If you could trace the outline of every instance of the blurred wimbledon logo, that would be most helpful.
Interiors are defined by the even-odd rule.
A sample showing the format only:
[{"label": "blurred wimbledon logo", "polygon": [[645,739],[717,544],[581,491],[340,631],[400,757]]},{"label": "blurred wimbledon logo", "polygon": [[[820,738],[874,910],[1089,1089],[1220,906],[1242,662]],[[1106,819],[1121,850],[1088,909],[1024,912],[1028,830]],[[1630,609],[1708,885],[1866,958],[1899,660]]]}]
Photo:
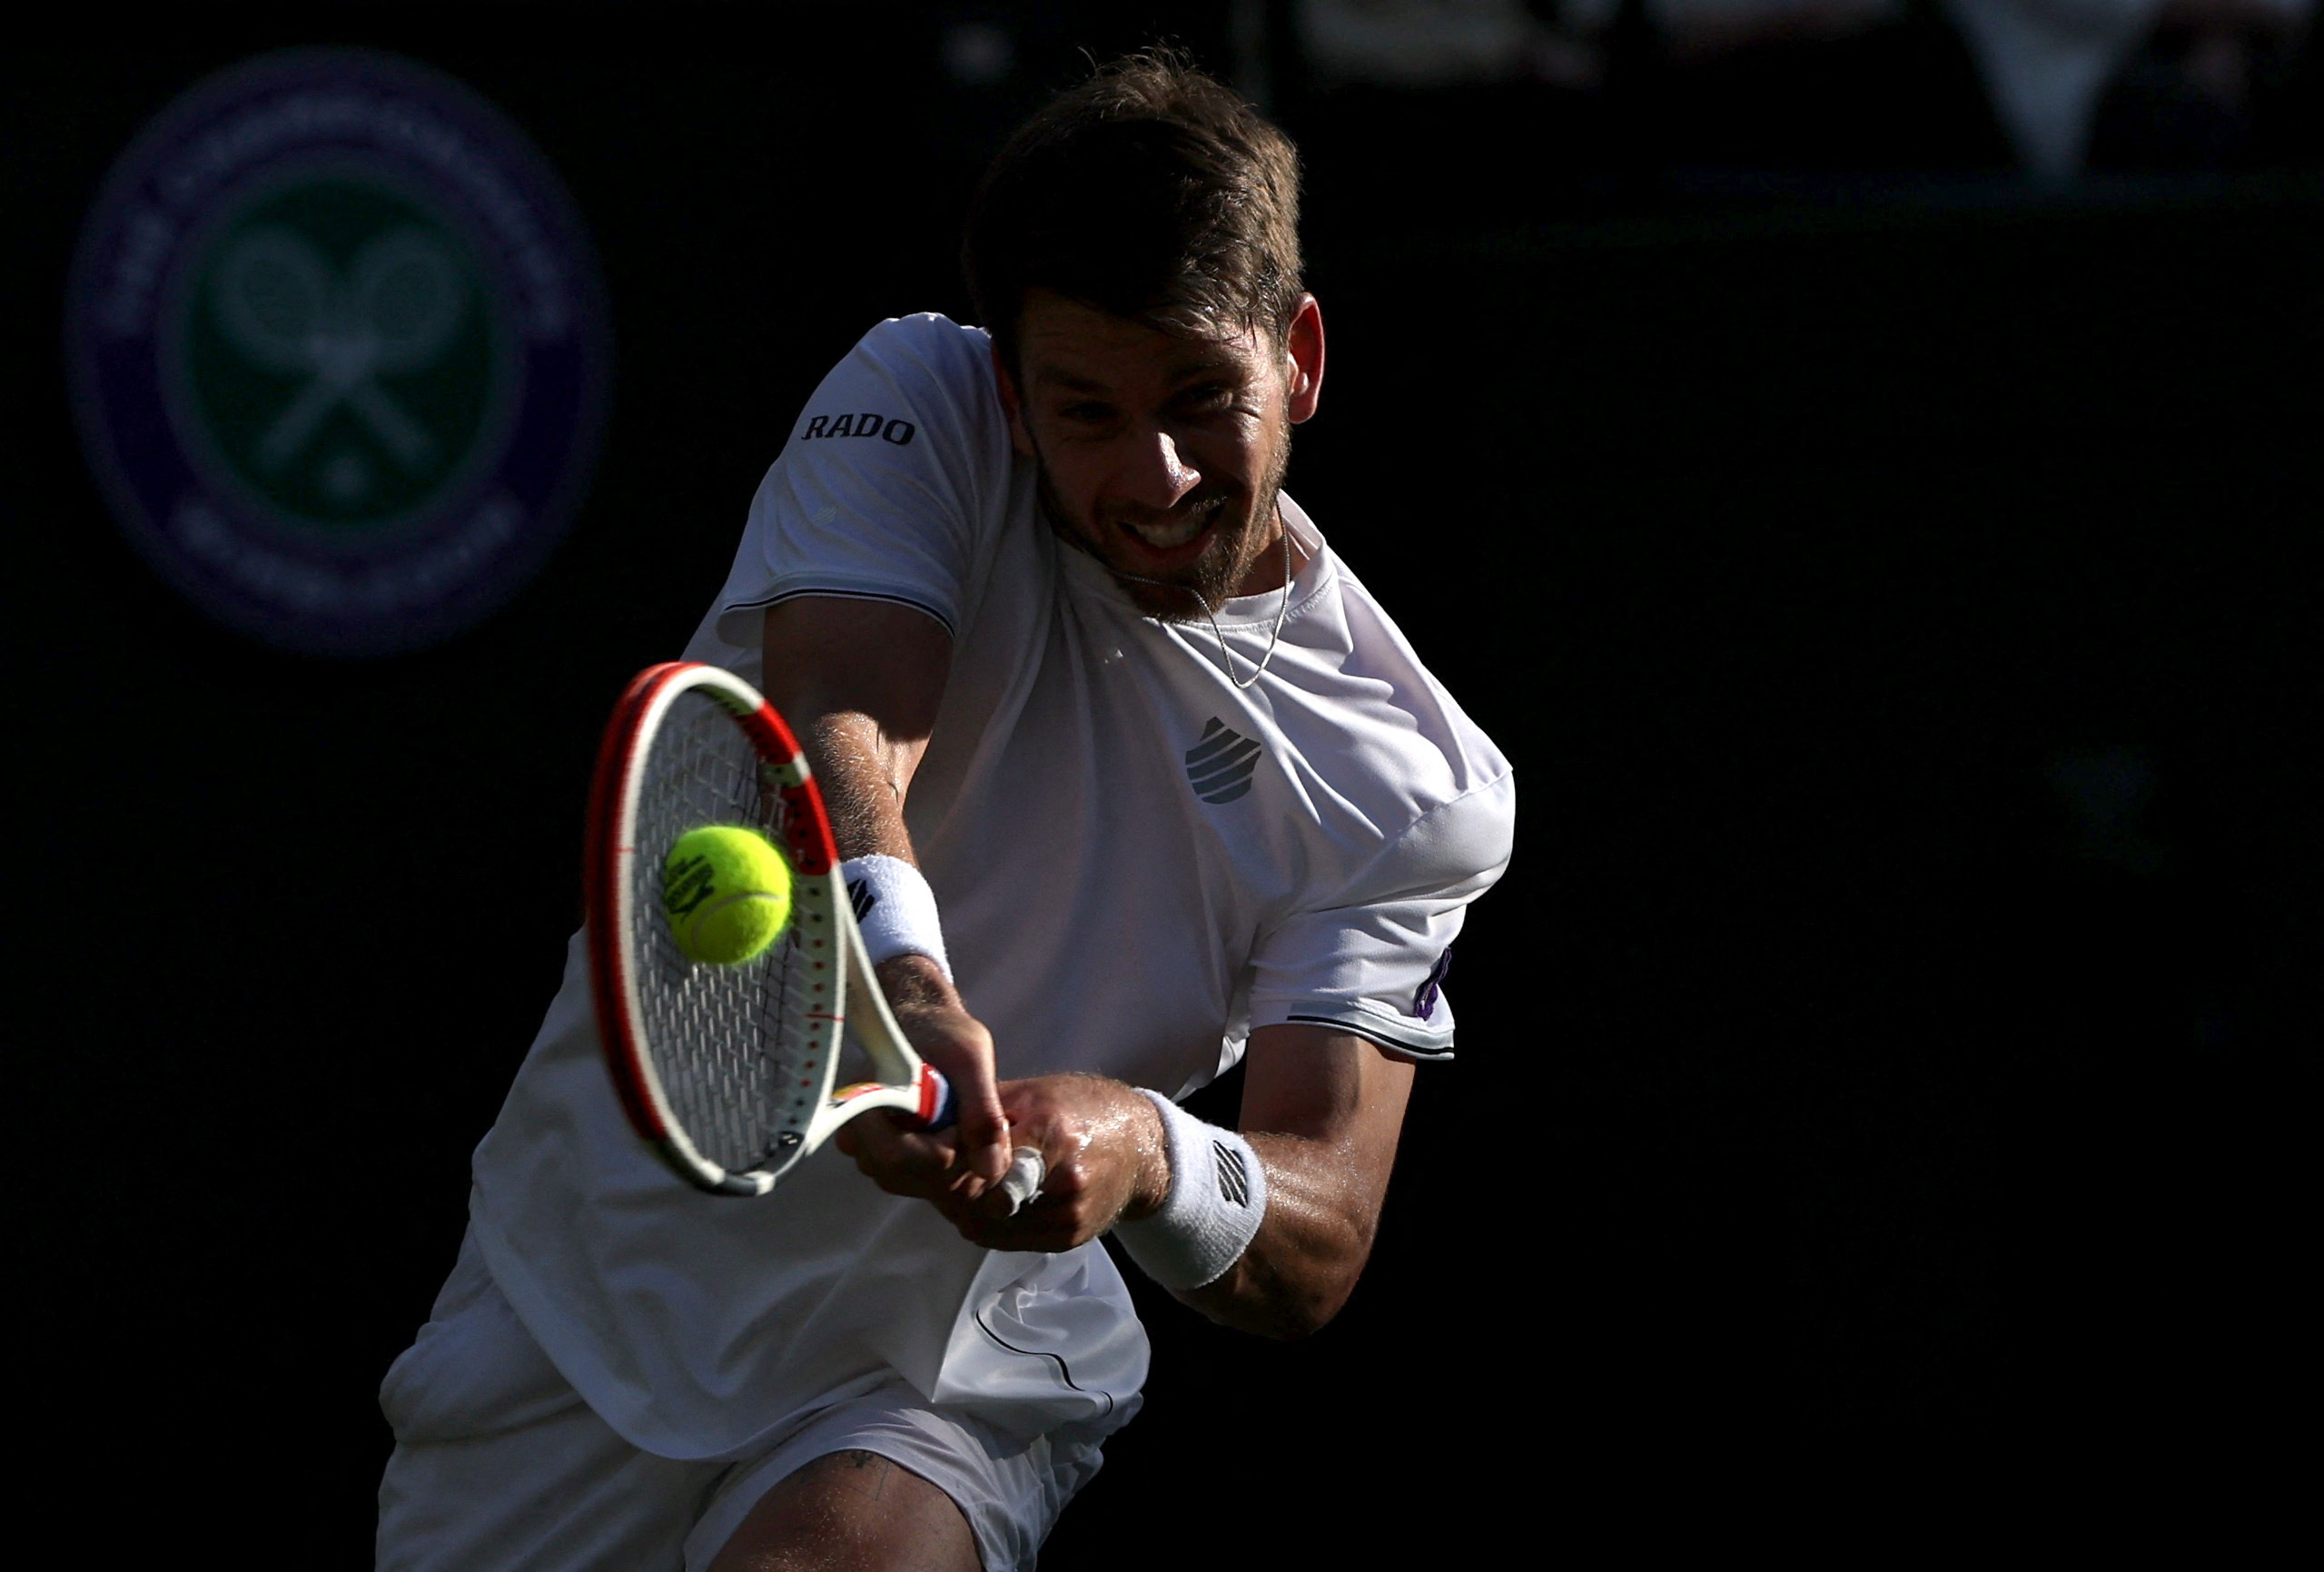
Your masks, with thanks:
[{"label": "blurred wimbledon logo", "polygon": [[528,580],[560,535],[585,483],[601,415],[608,358],[601,288],[579,217],[543,159],[498,112],[449,78],[395,56],[337,50],[263,56],[197,85],[162,113],[117,165],[84,228],[68,311],[68,349],[84,447],[122,525],[161,574],[215,619],[282,648],[345,656],[391,654],[441,641],[487,617]]},{"label": "blurred wimbledon logo", "polygon": [[436,499],[460,473],[509,386],[507,354],[493,344],[479,269],[453,232],[413,204],[375,185],[344,179],[306,181],[254,203],[242,221],[224,229],[198,264],[199,286],[186,292],[182,391],[189,419],[223,470],[281,513],[329,529],[376,529]]}]

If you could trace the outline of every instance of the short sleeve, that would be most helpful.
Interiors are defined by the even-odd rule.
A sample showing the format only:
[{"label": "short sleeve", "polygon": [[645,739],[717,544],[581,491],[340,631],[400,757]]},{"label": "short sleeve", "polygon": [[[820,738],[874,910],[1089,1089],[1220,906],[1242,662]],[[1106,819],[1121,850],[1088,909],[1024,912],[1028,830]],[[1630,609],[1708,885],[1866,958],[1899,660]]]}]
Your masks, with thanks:
[{"label": "short sleeve", "polygon": [[1253,959],[1250,1025],[1304,1023],[1350,1031],[1402,1057],[1432,1061],[1453,1056],[1453,1015],[1442,986],[1469,904],[1498,881],[1511,855],[1514,814],[1514,774],[1508,771],[1430,811],[1387,845],[1327,903],[1300,911],[1262,936]]},{"label": "short sleeve", "polygon": [[766,608],[799,595],[826,594],[888,600],[915,606],[956,632],[987,538],[1004,518],[1011,447],[993,387],[987,336],[936,315],[893,319],[872,330],[819,385],[757,494],[731,574],[713,618],[718,636],[729,645],[754,649],[760,641],[756,622]]}]

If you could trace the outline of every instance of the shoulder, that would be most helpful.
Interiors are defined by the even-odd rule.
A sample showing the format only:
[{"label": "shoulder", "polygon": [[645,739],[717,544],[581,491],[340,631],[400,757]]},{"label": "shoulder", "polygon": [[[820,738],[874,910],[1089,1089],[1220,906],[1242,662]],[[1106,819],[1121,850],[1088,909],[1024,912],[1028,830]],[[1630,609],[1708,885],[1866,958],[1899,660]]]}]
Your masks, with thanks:
[{"label": "shoulder", "polygon": [[984,329],[958,323],[940,313],[922,312],[886,319],[870,328],[858,341],[857,351],[899,364],[918,364],[942,375],[961,376],[991,384],[991,340]]},{"label": "shoulder", "polygon": [[1500,749],[1423,662],[1404,631],[1343,562],[1324,548],[1328,584],[1299,608],[1298,628],[1286,629],[1286,643],[1297,645],[1275,701],[1277,716],[1310,780],[1308,796],[1340,851],[1340,864],[1368,899],[1443,889],[1495,875],[1509,858],[1514,817],[1514,771]]},{"label": "shoulder", "polygon": [[964,326],[934,312],[883,320],[864,334],[837,369],[892,382],[900,390],[925,397],[932,394],[980,402],[996,402],[989,336],[982,329]]},{"label": "shoulder", "polygon": [[1495,880],[1512,856],[1516,776],[1511,763],[1431,673],[1413,659],[1383,664],[1395,680],[1391,697],[1377,703],[1367,719],[1386,797],[1376,853],[1363,863],[1354,879],[1369,900],[1481,889]]},{"label": "shoulder", "polygon": [[1005,466],[1009,451],[1006,420],[999,401],[988,334],[933,312],[885,320],[867,331],[823,381],[799,416],[787,447],[798,454],[856,459],[974,456],[977,461]]}]

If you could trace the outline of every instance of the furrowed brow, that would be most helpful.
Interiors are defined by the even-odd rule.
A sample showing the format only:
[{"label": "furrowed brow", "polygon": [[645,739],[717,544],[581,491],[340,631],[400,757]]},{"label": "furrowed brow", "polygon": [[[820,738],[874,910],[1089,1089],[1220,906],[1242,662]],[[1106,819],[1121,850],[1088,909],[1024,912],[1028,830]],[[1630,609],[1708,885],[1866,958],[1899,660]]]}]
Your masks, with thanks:
[{"label": "furrowed brow", "polygon": [[1052,384],[1070,391],[1100,397],[1112,397],[1113,390],[1103,383],[1081,376],[1052,364],[1038,364],[1033,368],[1034,375],[1041,382]]},{"label": "furrowed brow", "polygon": [[1248,373],[1248,369],[1239,358],[1222,354],[1204,354],[1181,362],[1170,373],[1171,385],[1177,386],[1199,381],[1223,380],[1241,381]]}]

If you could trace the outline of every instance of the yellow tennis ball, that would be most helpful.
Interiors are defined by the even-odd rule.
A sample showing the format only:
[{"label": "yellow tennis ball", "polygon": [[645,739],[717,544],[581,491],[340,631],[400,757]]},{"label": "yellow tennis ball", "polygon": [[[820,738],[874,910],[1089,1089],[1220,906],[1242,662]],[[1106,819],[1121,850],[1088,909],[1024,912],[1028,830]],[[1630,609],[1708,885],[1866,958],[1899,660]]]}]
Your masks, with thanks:
[{"label": "yellow tennis ball", "polygon": [[741,826],[710,826],[690,830],[675,843],[665,859],[662,889],[664,908],[679,949],[695,962],[730,965],[742,964],[763,953],[780,936],[790,919],[793,875],[780,853],[759,832]]}]

